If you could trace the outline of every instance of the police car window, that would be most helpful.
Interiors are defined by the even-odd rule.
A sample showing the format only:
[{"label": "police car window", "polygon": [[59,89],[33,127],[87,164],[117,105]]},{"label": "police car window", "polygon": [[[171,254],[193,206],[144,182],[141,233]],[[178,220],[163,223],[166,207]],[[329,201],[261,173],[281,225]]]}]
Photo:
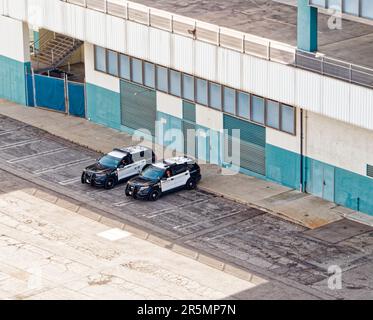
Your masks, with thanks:
[{"label": "police car window", "polygon": [[173,168],[173,175],[177,175],[185,172],[186,170],[186,165],[184,164],[180,165],[178,165]]},{"label": "police car window", "polygon": [[99,161],[100,164],[106,167],[112,168],[116,168],[119,164],[121,160],[121,159],[113,157],[109,155],[104,155]]}]

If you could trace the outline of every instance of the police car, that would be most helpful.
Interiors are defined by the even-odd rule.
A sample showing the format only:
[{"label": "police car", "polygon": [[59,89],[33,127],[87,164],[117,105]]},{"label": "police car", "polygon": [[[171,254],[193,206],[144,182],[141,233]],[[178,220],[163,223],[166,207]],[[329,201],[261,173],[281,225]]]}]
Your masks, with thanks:
[{"label": "police car", "polygon": [[146,167],[140,175],[128,181],[125,192],[126,196],[132,197],[136,199],[141,199],[155,201],[163,194],[183,188],[189,189],[190,190],[196,188],[197,184],[201,179],[200,168],[193,159],[186,157],[176,157],[160,162],[154,164]]},{"label": "police car", "polygon": [[151,149],[141,146],[131,146],[133,147],[118,148],[98,159],[96,163],[89,166],[82,172],[81,181],[84,184],[89,184],[92,186],[101,186],[107,189],[112,189],[121,181],[126,180],[139,174],[145,166],[155,162],[155,154]]}]

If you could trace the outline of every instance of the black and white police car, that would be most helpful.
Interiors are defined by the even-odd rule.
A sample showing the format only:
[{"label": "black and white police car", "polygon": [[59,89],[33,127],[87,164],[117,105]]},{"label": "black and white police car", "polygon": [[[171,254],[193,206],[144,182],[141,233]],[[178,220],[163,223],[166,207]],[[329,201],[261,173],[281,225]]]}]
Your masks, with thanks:
[{"label": "black and white police car", "polygon": [[155,201],[163,194],[180,189],[185,188],[190,190],[196,188],[197,184],[201,179],[201,175],[200,168],[196,162],[192,159],[187,157],[176,157],[147,166],[139,176],[128,181],[125,192],[126,196],[130,196],[136,199],[141,199]]},{"label": "black and white police car", "polygon": [[118,148],[98,159],[96,163],[87,167],[83,172],[81,178],[81,182],[84,184],[89,184],[92,186],[102,186],[106,189],[111,189],[121,181],[131,178],[139,174],[145,166],[155,162],[155,153],[150,149],[143,146],[131,146],[133,147]]}]

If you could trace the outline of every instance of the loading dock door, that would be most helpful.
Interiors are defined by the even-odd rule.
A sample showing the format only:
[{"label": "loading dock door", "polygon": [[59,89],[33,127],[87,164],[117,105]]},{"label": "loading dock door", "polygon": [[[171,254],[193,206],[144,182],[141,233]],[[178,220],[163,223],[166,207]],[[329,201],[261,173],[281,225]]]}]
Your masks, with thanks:
[{"label": "loading dock door", "polygon": [[120,88],[121,102],[121,124],[133,130],[145,129],[149,131],[153,137],[155,136],[156,114],[156,91],[137,85],[122,80]]},{"label": "loading dock door", "polygon": [[[240,129],[240,146],[239,163],[241,168],[257,173],[264,176],[265,174],[265,143],[266,137],[265,132],[265,128],[261,126],[230,116],[224,114],[224,129],[228,130],[230,149],[232,144],[232,135],[233,129]],[[233,164],[238,165],[238,161],[233,160]]]},{"label": "loading dock door", "polygon": [[310,160],[310,166],[309,170],[310,170],[308,179],[307,184],[307,192],[311,194],[315,195],[328,201],[334,202],[334,182],[335,172],[334,167],[315,160]]}]

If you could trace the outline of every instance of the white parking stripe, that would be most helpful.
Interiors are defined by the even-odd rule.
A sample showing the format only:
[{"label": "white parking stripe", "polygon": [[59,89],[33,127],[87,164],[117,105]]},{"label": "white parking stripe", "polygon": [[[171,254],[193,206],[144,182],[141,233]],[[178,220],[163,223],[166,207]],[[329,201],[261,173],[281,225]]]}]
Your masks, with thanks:
[{"label": "white parking stripe", "polygon": [[30,155],[22,157],[15,158],[7,161],[9,163],[16,163],[20,162],[41,156],[54,154],[62,151],[68,149],[67,147],[63,147],[56,149],[42,152],[35,154]]},{"label": "white parking stripe", "polygon": [[77,160],[66,163],[63,163],[59,165],[53,167],[47,168],[42,169],[33,171],[32,173],[36,175],[44,174],[45,173],[52,172],[59,169],[71,166],[77,164],[86,162],[90,161],[91,162],[95,160],[91,157],[87,157],[87,158]]},{"label": "white parking stripe", "polygon": [[65,186],[76,183],[76,182],[80,182],[81,181],[81,177],[77,177],[63,181],[59,182],[60,185]]},{"label": "white parking stripe", "polygon": [[19,142],[18,142],[11,144],[5,145],[0,147],[0,150],[5,150],[10,148],[22,146],[33,143],[37,142],[41,142],[43,140],[39,139],[29,139],[31,140],[26,140]]},{"label": "white parking stripe", "polygon": [[0,136],[5,135],[9,133],[15,132],[20,130],[21,129],[28,127],[28,125],[26,125],[12,129],[4,131],[2,131],[0,132]]}]

